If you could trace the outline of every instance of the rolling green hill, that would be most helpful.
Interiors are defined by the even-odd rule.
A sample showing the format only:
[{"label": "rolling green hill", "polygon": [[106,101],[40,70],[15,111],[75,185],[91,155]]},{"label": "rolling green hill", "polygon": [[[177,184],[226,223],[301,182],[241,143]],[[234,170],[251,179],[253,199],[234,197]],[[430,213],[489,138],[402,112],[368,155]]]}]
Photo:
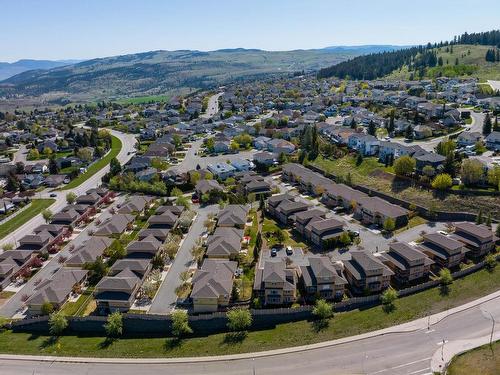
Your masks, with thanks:
[{"label": "rolling green hill", "polygon": [[34,97],[48,97],[52,100],[63,98],[75,101],[128,98],[141,96],[164,95],[208,88],[234,81],[245,79],[259,78],[271,74],[287,74],[298,71],[314,71],[322,67],[337,63],[373,50],[373,46],[363,48],[343,50],[332,49],[273,52],[258,50],[238,49],[220,50],[211,52],[191,51],[157,51],[90,60],[68,66],[47,70],[31,70],[17,75],[0,82],[0,96],[16,98],[20,95]]}]

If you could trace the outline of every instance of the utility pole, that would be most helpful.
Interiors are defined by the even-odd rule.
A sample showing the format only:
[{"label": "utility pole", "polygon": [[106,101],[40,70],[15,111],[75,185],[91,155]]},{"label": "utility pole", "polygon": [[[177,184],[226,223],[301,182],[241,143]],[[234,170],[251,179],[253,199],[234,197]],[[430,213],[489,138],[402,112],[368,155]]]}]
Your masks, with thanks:
[{"label": "utility pole", "polygon": [[491,313],[489,312],[488,312],[491,318],[492,322],[492,328],[490,336],[490,346],[492,345],[492,341],[495,327],[495,320]]}]

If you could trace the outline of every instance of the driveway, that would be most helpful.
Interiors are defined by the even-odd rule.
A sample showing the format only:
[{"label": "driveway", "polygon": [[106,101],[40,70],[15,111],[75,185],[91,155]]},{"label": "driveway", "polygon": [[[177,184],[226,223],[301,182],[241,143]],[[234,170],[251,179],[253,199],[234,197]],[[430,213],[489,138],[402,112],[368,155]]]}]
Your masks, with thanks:
[{"label": "driveway", "polygon": [[197,241],[205,230],[204,223],[210,213],[214,214],[218,212],[218,205],[211,205],[196,209],[197,215],[191,227],[179,249],[172,264],[155,297],[150,308],[149,313],[158,314],[168,314],[175,306],[177,300],[177,296],[175,290],[181,283],[180,276],[182,272],[188,270],[193,260],[191,250]]}]

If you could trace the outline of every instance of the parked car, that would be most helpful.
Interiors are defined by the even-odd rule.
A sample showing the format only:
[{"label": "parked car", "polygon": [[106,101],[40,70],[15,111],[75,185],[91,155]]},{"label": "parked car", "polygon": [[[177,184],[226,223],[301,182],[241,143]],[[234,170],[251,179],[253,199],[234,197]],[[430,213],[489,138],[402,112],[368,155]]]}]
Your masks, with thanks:
[{"label": "parked car", "polygon": [[274,247],[272,250],[271,248],[271,257],[276,257],[277,255],[277,251]]},{"label": "parked car", "polygon": [[286,249],[286,255],[290,256],[293,255],[293,250],[291,246],[287,246]]}]

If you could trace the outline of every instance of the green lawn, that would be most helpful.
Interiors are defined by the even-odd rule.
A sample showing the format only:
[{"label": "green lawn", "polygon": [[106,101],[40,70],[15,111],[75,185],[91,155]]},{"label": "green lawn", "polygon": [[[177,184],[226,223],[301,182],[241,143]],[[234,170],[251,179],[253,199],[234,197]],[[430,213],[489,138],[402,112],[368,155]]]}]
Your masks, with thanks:
[{"label": "green lawn", "polygon": [[405,226],[394,231],[394,234],[400,233],[417,226],[420,225],[424,224],[428,222],[427,220],[419,216],[415,216],[411,218],[410,218],[407,226]]},{"label": "green lawn", "polygon": [[449,294],[444,295],[436,288],[397,300],[395,311],[386,314],[380,306],[367,309],[335,314],[327,327],[318,332],[311,322],[303,321],[278,325],[273,329],[258,331],[250,331],[245,339],[238,343],[227,339],[225,334],[218,334],[201,337],[186,338],[180,342],[167,337],[145,338],[123,338],[106,345],[104,337],[88,337],[64,336],[55,341],[48,337],[7,331],[0,333],[0,349],[1,353],[72,356],[115,357],[176,357],[231,354],[267,350],[315,343],[354,335],[387,327],[419,318],[460,305],[497,290],[500,286],[500,265],[492,272],[483,270],[456,281],[451,285]]},{"label": "green lawn", "polygon": [[92,298],[92,294],[93,288],[92,289],[88,289],[83,292],[76,302],[66,302],[61,309],[64,315],[71,316],[75,315],[79,316],[83,316],[83,312],[85,311],[87,305],[91,302]]},{"label": "green lawn", "polygon": [[468,375],[472,374],[493,375],[500,373],[500,341],[496,341],[492,346],[488,344],[455,357],[448,368],[447,374],[452,375]]},{"label": "green lawn", "polygon": [[165,102],[169,100],[170,96],[166,95],[153,95],[151,96],[142,96],[129,98],[125,98],[117,100],[116,103],[121,104],[144,104],[158,102]]},{"label": "green lawn", "polygon": [[13,231],[18,228],[50,206],[55,202],[55,199],[33,199],[28,208],[23,211],[6,222],[0,226],[0,240],[6,236]]},{"label": "green lawn", "polygon": [[[265,233],[272,233],[276,231],[276,230],[280,228],[277,223],[273,220],[265,217],[262,227],[262,233],[263,239],[267,240],[268,247],[271,247],[275,245],[281,243],[273,236],[267,237]],[[284,245],[288,246],[305,248],[308,246],[293,234],[292,236],[290,229],[285,228],[281,228],[284,233],[285,239],[283,242]]]},{"label": "green lawn", "polygon": [[87,171],[71,181],[71,182],[63,187],[62,190],[72,189],[78,186],[96,173],[110,163],[111,159],[117,156],[120,151],[122,147],[122,142],[116,137],[112,135],[112,141],[111,150],[101,159],[100,159],[88,167]]}]

